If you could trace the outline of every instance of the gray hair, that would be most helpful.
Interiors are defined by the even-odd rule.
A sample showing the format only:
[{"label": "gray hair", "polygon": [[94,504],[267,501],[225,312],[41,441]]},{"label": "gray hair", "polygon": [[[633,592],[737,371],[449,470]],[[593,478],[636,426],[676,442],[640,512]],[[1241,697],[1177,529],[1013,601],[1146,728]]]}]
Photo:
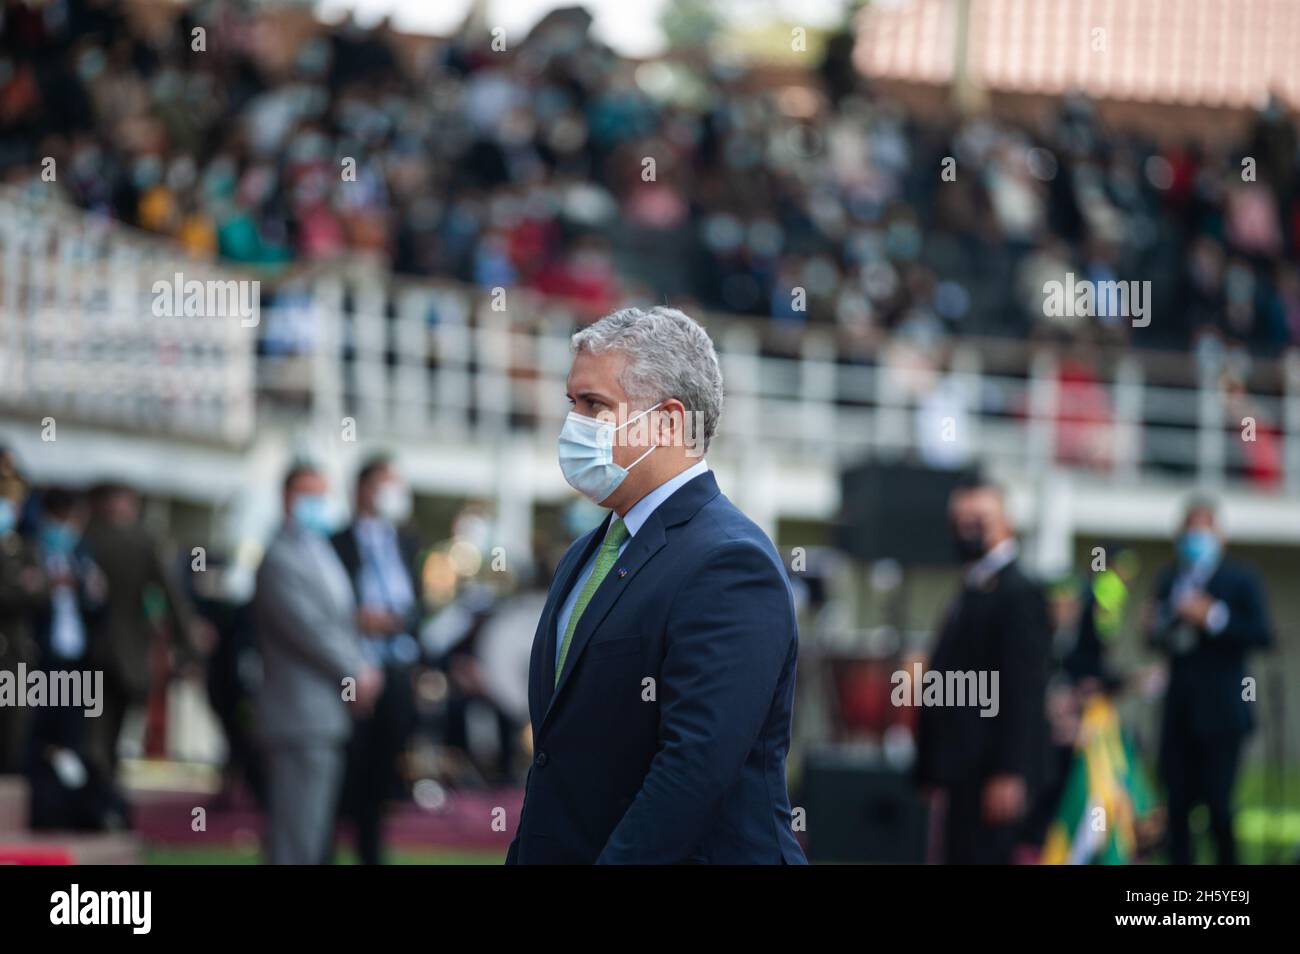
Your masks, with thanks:
[{"label": "gray hair", "polygon": [[630,398],[655,404],[669,399],[679,399],[688,414],[698,415],[703,448],[707,448],[716,431],[723,405],[723,384],[720,366],[712,340],[700,324],[677,309],[657,306],[646,310],[631,307],[618,310],[573,335],[571,345],[573,351],[597,353],[614,350],[626,355],[627,362],[620,376],[620,383]]}]

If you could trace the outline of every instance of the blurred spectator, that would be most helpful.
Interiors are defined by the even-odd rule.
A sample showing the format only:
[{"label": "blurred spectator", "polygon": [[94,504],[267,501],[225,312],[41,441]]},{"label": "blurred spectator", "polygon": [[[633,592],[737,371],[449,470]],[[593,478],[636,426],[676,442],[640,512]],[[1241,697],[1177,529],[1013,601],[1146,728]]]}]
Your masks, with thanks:
[{"label": "blurred spectator", "polygon": [[101,619],[108,595],[106,580],[82,538],[86,515],[84,500],[74,492],[59,486],[45,490],[41,503],[42,512],[37,530],[38,549],[49,584],[49,599],[37,613],[35,623],[43,664],[62,669],[87,661],[93,622]]},{"label": "blurred spectator", "polygon": [[226,759],[223,768],[222,801],[233,801],[237,795],[236,784],[240,779],[246,782],[259,808],[265,811],[268,805],[266,774],[257,742],[255,708],[260,676],[260,659],[258,654],[252,601],[244,598],[232,581],[236,573],[230,560],[221,554],[208,552],[205,570],[189,575],[191,595],[197,613],[210,623],[215,633],[215,642],[205,662],[205,680],[209,703],[221,726],[226,745]]},{"label": "blurred spectator", "polygon": [[1064,356],[1057,369],[1056,455],[1061,463],[1107,470],[1115,440],[1111,425],[1110,397],[1088,353]]},{"label": "blurred spectator", "polygon": [[[85,518],[85,504],[79,495],[65,488],[51,487],[43,494],[36,538],[40,561],[48,584],[48,597],[34,613],[34,629],[41,669],[51,677],[76,679],[78,671],[87,670],[91,634],[100,620],[107,597],[106,580],[81,539]],[[88,756],[86,711],[75,706],[55,705],[36,709],[26,767],[31,791],[32,828],[117,829],[127,825],[127,806],[97,761]]]},{"label": "blurred spectator", "polygon": [[[146,704],[154,683],[155,671],[154,651],[159,634],[167,636],[177,661],[195,665],[198,657],[194,642],[206,642],[202,624],[194,615],[189,601],[162,560],[160,544],[140,524],[140,499],[132,488],[119,484],[106,484],[95,488],[91,495],[92,514],[84,535],[84,545],[105,574],[108,590],[101,617],[89,640],[88,657],[90,664],[104,672],[104,712],[90,727],[89,751],[107,777],[117,776],[119,739],[129,708]],[[170,625],[160,628],[162,613]]]},{"label": "blurred spectator", "polygon": [[1262,588],[1253,570],[1224,556],[1222,534],[1213,502],[1194,498],[1187,506],[1176,545],[1177,561],[1159,574],[1154,603],[1147,611],[1148,632],[1154,646],[1169,656],[1170,680],[1165,698],[1159,769],[1168,797],[1170,861],[1178,865],[1194,861],[1188,820],[1193,806],[1203,802],[1208,808],[1218,864],[1235,864],[1237,856],[1233,830],[1232,795],[1242,742],[1255,725],[1254,706],[1247,688],[1244,665],[1246,653],[1272,645],[1272,632]]},{"label": "blurred spectator", "polygon": [[[0,670],[17,674],[20,666],[35,667],[37,660],[36,647],[31,630],[31,617],[48,598],[47,582],[34,542],[19,534],[18,529],[27,494],[25,483],[10,458],[0,449]],[[0,705],[0,774],[20,772],[23,766],[31,711],[27,706]]]},{"label": "blurred spectator", "polygon": [[283,487],[284,523],[267,550],[257,576],[255,615],[264,673],[259,698],[259,723],[269,777],[269,812],[266,832],[268,861],[275,864],[317,864],[327,860],[345,764],[346,743],[351,733],[349,703],[363,714],[369,711],[382,688],[383,673],[362,657],[350,579],[327,538],[330,529],[325,477],[309,465],[296,465],[286,476]]},{"label": "blurred spectator", "polygon": [[415,637],[423,614],[419,576],[420,543],[411,527],[412,493],[387,457],[374,457],[363,464],[356,481],[354,521],[332,538],[332,544],[352,583],[363,657],[384,672],[384,686],[372,712],[357,718],[349,747],[341,813],[355,823],[359,858],[364,865],[383,862],[382,814],[385,801],[393,797],[399,785],[398,762],[417,719],[411,681],[420,650]]},{"label": "blurred spectator", "polygon": [[917,778],[932,794],[943,849],[936,854],[946,863],[1006,864],[1014,861],[1018,847],[1033,836],[1023,826],[1043,784],[1048,741],[1045,700],[1052,627],[1042,591],[1019,569],[1017,544],[1000,490],[980,480],[961,485],[951,496],[950,511],[954,540],[964,566],[962,588],[946,612],[927,670],[940,674],[948,686],[956,675],[999,676],[993,696],[998,708],[991,715],[968,698],[960,702],[946,698],[921,710],[918,737]]},{"label": "blurred spectator", "polygon": [[1253,484],[1263,487],[1277,486],[1283,476],[1283,435],[1280,428],[1249,393],[1240,377],[1229,374],[1223,380],[1224,408],[1230,469],[1241,473]]},{"label": "blurred spectator", "polygon": [[1136,552],[1126,547],[1110,546],[1103,550],[1104,561],[1098,566],[1095,559],[1079,600],[1072,644],[1061,655],[1061,666],[1068,679],[1076,685],[1090,679],[1104,682],[1116,675],[1112,655],[1125,622],[1132,586],[1141,566]]}]

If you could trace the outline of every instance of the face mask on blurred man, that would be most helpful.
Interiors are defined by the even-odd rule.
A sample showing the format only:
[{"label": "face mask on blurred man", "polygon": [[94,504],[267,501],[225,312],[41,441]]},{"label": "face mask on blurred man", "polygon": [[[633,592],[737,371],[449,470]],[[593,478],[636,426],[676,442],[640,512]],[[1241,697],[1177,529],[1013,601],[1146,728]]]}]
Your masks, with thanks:
[{"label": "face mask on blurred man", "polygon": [[375,498],[375,510],[381,518],[394,524],[404,523],[411,515],[413,507],[412,494],[409,487],[403,482],[390,480],[384,483],[378,488]]},{"label": "face mask on blurred man", "polygon": [[961,562],[966,563],[974,562],[984,555],[985,551],[984,531],[982,527],[962,527],[955,524],[952,528],[952,535],[954,551]]},{"label": "face mask on blurred man", "polygon": [[294,501],[292,508],[292,515],[295,522],[305,530],[325,536],[329,535],[333,529],[333,522],[327,497],[316,494],[301,494]]},{"label": "face mask on blurred man", "polygon": [[1213,531],[1205,529],[1192,529],[1183,533],[1178,543],[1178,552],[1180,560],[1186,565],[1191,566],[1209,565],[1216,561],[1220,552],[1220,543],[1217,536]]},{"label": "face mask on blurred man", "polygon": [[79,539],[79,534],[71,525],[57,521],[47,520],[41,526],[39,535],[42,546],[47,553],[66,556],[74,551]]}]

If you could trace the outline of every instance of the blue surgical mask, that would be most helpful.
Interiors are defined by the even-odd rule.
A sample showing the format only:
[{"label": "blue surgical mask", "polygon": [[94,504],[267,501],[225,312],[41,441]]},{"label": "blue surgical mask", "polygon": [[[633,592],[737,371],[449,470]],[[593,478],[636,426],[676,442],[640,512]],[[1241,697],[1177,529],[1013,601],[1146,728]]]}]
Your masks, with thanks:
[{"label": "blue surgical mask", "polygon": [[1220,555],[1220,541],[1214,532],[1203,528],[1185,531],[1178,541],[1178,556],[1183,563],[1190,566],[1206,566],[1214,563]]},{"label": "blue surgical mask", "polygon": [[314,494],[301,494],[294,501],[291,512],[294,522],[307,531],[327,536],[334,530],[334,522],[328,500],[325,496]]},{"label": "blue surgical mask", "polygon": [[568,414],[559,436],[558,453],[560,466],[566,480],[572,487],[594,502],[600,504],[616,491],[633,467],[651,453],[659,445],[653,445],[627,468],[615,464],[613,458],[614,434],[659,407],[660,402],[617,426],[609,422],[572,412]]},{"label": "blue surgical mask", "polygon": [[7,498],[0,498],[0,536],[6,535],[15,527],[17,520],[16,509],[12,501]]},{"label": "blue surgical mask", "polygon": [[39,532],[39,539],[44,550],[50,554],[69,556],[75,549],[79,540],[79,535],[70,525],[59,522],[46,520],[41,526]]}]

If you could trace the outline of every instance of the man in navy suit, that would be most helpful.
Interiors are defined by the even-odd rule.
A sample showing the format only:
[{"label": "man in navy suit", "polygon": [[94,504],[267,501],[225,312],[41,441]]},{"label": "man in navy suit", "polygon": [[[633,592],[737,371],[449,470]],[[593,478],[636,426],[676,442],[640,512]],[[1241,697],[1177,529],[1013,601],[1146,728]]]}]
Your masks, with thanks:
[{"label": "man in navy suit", "polygon": [[572,408],[559,439],[560,464],[570,484],[610,512],[599,526],[576,541],[559,563],[533,643],[528,696],[534,749],[519,826],[506,863],[805,863],[792,829],[786,774],[796,674],[797,632],[791,593],[782,563],[769,538],[722,494],[702,455],[715,431],[722,404],[722,378],[713,344],[701,326],[676,309],[620,310],[575,335],[567,392]]},{"label": "man in navy suit", "polygon": [[1155,604],[1149,612],[1148,627],[1152,643],[1169,656],[1170,678],[1165,700],[1160,755],[1160,773],[1168,794],[1170,862],[1184,865],[1192,862],[1189,814],[1194,804],[1207,804],[1219,864],[1236,863],[1231,802],[1241,745],[1254,726],[1253,701],[1248,701],[1245,681],[1245,655],[1250,651],[1269,647],[1273,639],[1262,587],[1253,569],[1226,558],[1213,502],[1198,497],[1188,504],[1177,544],[1177,561],[1162,572],[1156,583]]}]

